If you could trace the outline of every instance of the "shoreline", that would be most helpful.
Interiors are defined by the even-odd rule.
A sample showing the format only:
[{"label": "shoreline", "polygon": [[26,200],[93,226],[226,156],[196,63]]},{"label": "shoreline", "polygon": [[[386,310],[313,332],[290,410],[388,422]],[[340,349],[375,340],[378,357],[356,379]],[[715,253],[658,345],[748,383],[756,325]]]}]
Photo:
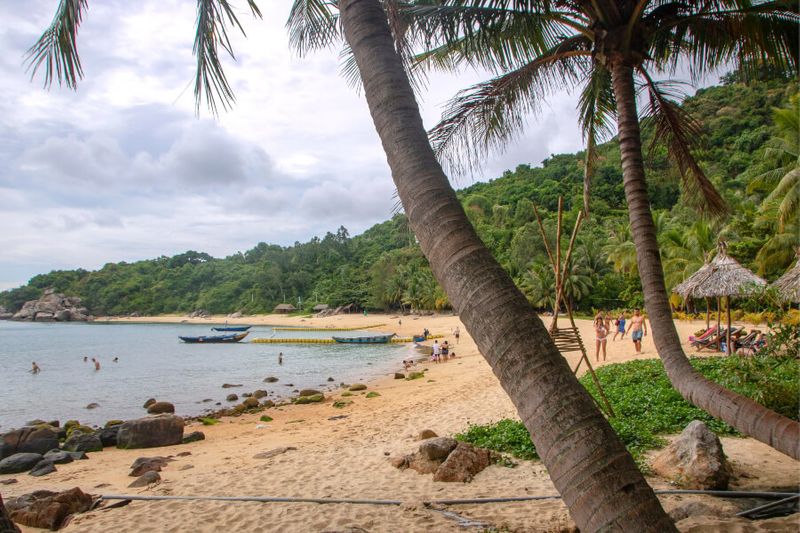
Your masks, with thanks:
[{"label": "shoreline", "polygon": [[[177,459],[161,472],[162,482],[145,490],[156,495],[254,496],[385,499],[408,502],[393,508],[340,504],[321,507],[317,504],[206,502],[134,502],[120,509],[94,511],[77,516],[64,531],[133,533],[146,523],[158,530],[189,531],[345,531],[356,526],[368,531],[453,532],[465,530],[458,523],[439,512],[417,505],[421,499],[508,497],[556,493],[541,462],[518,461],[516,469],[493,464],[468,484],[432,482],[431,477],[391,467],[387,458],[414,450],[417,434],[425,428],[445,437],[465,430],[469,424],[482,424],[516,416],[515,410],[457,316],[414,317],[378,315],[393,322],[403,334],[426,327],[434,334],[446,334],[457,356],[447,363],[418,363],[418,370],[427,368],[424,379],[395,380],[391,374],[366,382],[367,390],[342,397],[343,388],[329,394],[321,404],[287,405],[237,417],[224,417],[216,425],[187,424],[185,432],[204,431],[206,440],[172,447],[140,450],[107,449],[90,455],[92,459],[58,466],[58,471],[40,479],[17,473],[16,484],[2,487],[4,499],[44,488],[62,490],[78,486],[84,491],[99,494],[136,494],[140,489],[126,488],[133,478],[127,476],[130,464],[139,456],[174,455]],[[753,440],[724,437],[722,441],[737,473],[732,490],[765,490],[798,483],[798,463]],[[534,502],[461,506],[451,509],[463,517],[512,531],[567,531],[573,525],[560,499]],[[643,355],[635,356],[631,340],[608,342],[608,364],[656,356],[651,335],[644,338]],[[312,320],[298,317],[278,317],[282,325],[360,324],[385,322],[374,315],[343,316]],[[669,496],[661,498],[666,510],[697,500],[723,513],[721,503],[708,497]],[[703,531],[725,531],[740,525],[722,517],[715,523],[702,522]],[[255,458],[259,453],[283,447],[295,448],[265,460]],[[699,327],[697,323],[676,323],[683,339]],[[584,340],[592,332],[590,320],[576,320]],[[654,488],[670,488],[662,479],[647,478]],[[458,345],[450,334],[454,326],[462,330]],[[254,317],[241,317],[241,323],[255,323]],[[336,401],[354,402],[339,408],[333,407]],[[261,415],[268,415],[273,421],[260,422]],[[275,315],[264,316],[274,326]],[[379,396],[367,398],[367,392],[377,392]],[[176,454],[189,451],[190,455],[178,458]],[[593,345],[589,357],[594,365]]]}]

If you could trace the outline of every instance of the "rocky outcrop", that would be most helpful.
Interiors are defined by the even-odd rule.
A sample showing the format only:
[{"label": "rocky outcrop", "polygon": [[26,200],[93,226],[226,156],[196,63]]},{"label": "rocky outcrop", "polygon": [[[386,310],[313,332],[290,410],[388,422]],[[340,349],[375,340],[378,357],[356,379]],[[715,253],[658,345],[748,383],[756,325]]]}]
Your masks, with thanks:
[{"label": "rocky outcrop", "polygon": [[61,293],[56,293],[54,289],[50,288],[45,290],[42,296],[37,300],[28,301],[23,304],[22,308],[11,316],[11,320],[30,321],[83,321],[92,320],[89,310],[81,304],[81,297],[68,297]]},{"label": "rocky outcrop", "polygon": [[438,437],[424,440],[420,445],[417,452],[403,456],[396,456],[390,459],[390,463],[398,469],[412,469],[420,473],[427,474],[432,473],[434,481],[449,482],[470,482],[475,475],[490,465],[495,457],[490,450],[475,447],[469,444],[445,437]]},{"label": "rocky outcrop", "polygon": [[6,505],[10,518],[17,523],[27,526],[55,531],[63,526],[68,516],[75,513],[86,512],[91,506],[93,498],[76,487],[60,493],[44,490],[37,491],[7,501]]},{"label": "rocky outcrop", "polygon": [[121,425],[117,437],[117,447],[122,449],[147,448],[182,444],[184,424],[183,419],[174,415],[164,414],[127,421]]},{"label": "rocky outcrop", "polygon": [[103,443],[100,437],[97,433],[93,433],[87,434],[80,431],[74,431],[63,444],[62,450],[72,452],[97,452],[103,450]]},{"label": "rocky outcrop", "polygon": [[163,401],[159,401],[152,403],[147,409],[148,414],[163,414],[167,413],[170,414],[174,414],[175,408],[173,404],[169,402]]},{"label": "rocky outcrop", "polygon": [[28,452],[42,454],[59,447],[58,433],[56,429],[45,425],[31,427],[25,427],[15,430],[10,431],[0,436],[0,459],[10,456],[14,454]]},{"label": "rocky outcrop", "polygon": [[680,436],[655,457],[652,464],[653,471],[659,475],[668,479],[682,488],[706,490],[727,490],[731,475],[731,468],[726,458],[718,438],[702,421],[694,420],[686,427]]}]

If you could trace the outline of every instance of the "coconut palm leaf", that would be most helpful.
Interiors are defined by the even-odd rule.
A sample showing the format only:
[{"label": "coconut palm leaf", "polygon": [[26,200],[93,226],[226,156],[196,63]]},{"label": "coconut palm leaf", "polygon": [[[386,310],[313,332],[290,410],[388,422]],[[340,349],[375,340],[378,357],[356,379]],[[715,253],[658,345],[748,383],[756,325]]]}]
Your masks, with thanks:
[{"label": "coconut palm leaf", "polygon": [[584,47],[586,40],[582,37],[575,37],[518,69],[460,92],[446,107],[442,119],[429,133],[436,154],[459,173],[468,172],[477,167],[488,151],[505,149],[506,143],[524,128],[526,114],[537,111],[542,99],[565,82],[575,83],[586,75],[588,52]]},{"label": "coconut palm leaf", "polygon": [[588,217],[591,182],[596,168],[597,156],[597,145],[613,135],[614,131],[613,126],[616,118],[614,98],[610,74],[606,68],[601,65],[597,65],[592,69],[588,82],[584,87],[579,99],[579,119],[586,146],[583,189],[584,212]]},{"label": "coconut palm leaf", "polygon": [[645,116],[645,122],[650,122],[653,127],[653,140],[650,148],[651,152],[660,144],[665,145],[670,159],[675,163],[681,174],[684,187],[684,196],[687,202],[718,216],[726,214],[728,210],[725,202],[714,186],[708,179],[692,154],[692,147],[702,136],[702,129],[700,124],[691,118],[663,89],[664,83],[655,83],[644,69],[638,69],[645,79],[650,101]]},{"label": "coconut palm leaf", "polygon": [[335,9],[337,5],[336,1],[312,0],[295,0],[291,8],[289,17],[286,23],[290,45],[300,56],[304,56],[310,51],[327,48],[343,41],[343,36],[338,13]]},{"label": "coconut palm leaf", "polygon": [[[219,53],[220,46],[231,58],[235,58],[228,34],[228,26],[238,28],[244,36],[244,30],[229,0],[198,0],[197,9],[197,28],[193,51],[197,59],[197,66],[194,90],[196,109],[198,113],[204,96],[209,110],[216,115],[220,104],[227,111],[235,101],[235,96],[224,72]],[[261,18],[261,13],[254,0],[247,0],[253,16]]]},{"label": "coconut palm leaf", "polygon": [[27,51],[26,56],[27,69],[33,78],[38,70],[44,66],[44,87],[49,88],[54,80],[60,85],[65,84],[72,89],[77,88],[77,81],[83,77],[83,71],[77,49],[77,33],[85,12],[88,8],[88,0],[60,0],[53,20],[34,45]]}]

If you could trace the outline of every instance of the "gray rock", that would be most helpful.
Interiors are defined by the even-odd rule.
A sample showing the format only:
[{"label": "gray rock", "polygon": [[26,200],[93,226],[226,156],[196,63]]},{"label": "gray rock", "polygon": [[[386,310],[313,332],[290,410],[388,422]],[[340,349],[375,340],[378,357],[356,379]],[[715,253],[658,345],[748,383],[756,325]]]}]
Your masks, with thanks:
[{"label": "gray rock", "polygon": [[169,402],[162,401],[158,401],[150,405],[147,409],[148,414],[174,414],[175,408],[173,404]]},{"label": "gray rock", "polygon": [[147,399],[143,405],[143,408],[147,409],[152,405],[156,403],[156,399],[154,398],[149,398],[148,401]]},{"label": "gray rock", "polygon": [[9,500],[6,504],[11,519],[19,524],[36,528],[48,529],[54,531],[63,526],[70,514],[88,511],[92,503],[92,497],[76,487],[72,489],[58,493],[45,490],[40,490]]},{"label": "gray rock", "polygon": [[253,392],[252,397],[259,399],[268,395],[268,392],[264,390],[258,389]]},{"label": "gray rock", "polygon": [[241,387],[244,385],[240,384],[232,384],[226,383],[222,385],[222,388],[232,388]]},{"label": "gray rock", "polygon": [[195,431],[186,435],[183,439],[183,443],[186,444],[193,442],[199,441],[205,439],[205,434],[200,431]]},{"label": "gray rock", "polygon": [[279,381],[277,377],[271,376],[264,378],[263,382],[268,383],[274,383]]},{"label": "gray rock", "polygon": [[29,475],[36,477],[44,476],[57,471],[56,467],[55,467],[53,462],[46,459],[40,461],[30,470]]},{"label": "gray rock", "polygon": [[139,477],[148,472],[159,472],[172,460],[168,458],[160,456],[153,457],[141,457],[136,459],[132,464],[129,476],[134,477]]},{"label": "gray rock", "polygon": [[34,467],[43,458],[43,454],[33,453],[16,453],[0,461],[0,474],[11,474],[25,472]]},{"label": "gray rock", "polygon": [[15,478],[8,478],[10,479],[6,479],[0,480],[0,485],[9,485],[18,483],[18,480]]},{"label": "gray rock", "polygon": [[419,452],[427,458],[431,460],[441,460],[447,457],[454,448],[458,445],[456,440],[448,437],[436,437],[422,442],[419,447]]},{"label": "gray rock", "polygon": [[230,394],[226,396],[226,401],[232,402],[238,400],[238,395],[234,394]]},{"label": "gray rock", "polygon": [[421,431],[420,432],[415,440],[419,440],[418,441],[430,439],[438,437],[438,436],[433,430],[427,429],[425,429]]},{"label": "gray rock", "polygon": [[91,410],[100,407],[100,404],[95,402],[93,402],[89,404],[84,408]]},{"label": "gray rock", "polygon": [[146,448],[175,445],[182,443],[184,423],[183,419],[173,415],[166,414],[127,421],[120,426],[117,438],[117,447],[125,449],[140,448]]},{"label": "gray rock", "polygon": [[120,424],[102,428],[97,433],[104,447],[109,446],[117,446],[117,436],[121,426]]},{"label": "gray rock", "polygon": [[726,458],[718,438],[703,422],[695,420],[688,425],[676,440],[669,445],[654,458],[652,468],[657,474],[668,479],[677,485],[686,489],[715,490],[726,490],[731,476],[731,468]]},{"label": "gray rock", "polygon": [[298,396],[307,396],[322,395],[323,393],[317,390],[311,389],[302,389],[301,391],[300,389]]},{"label": "gray rock", "polygon": [[280,447],[264,452],[258,453],[253,456],[254,459],[266,459],[274,457],[282,454],[292,450],[296,450],[296,447],[287,446],[289,447]]},{"label": "gray rock", "polygon": [[396,372],[394,374],[394,379],[399,379],[397,380],[404,379],[406,377],[404,373]]},{"label": "gray rock", "polygon": [[75,460],[70,454],[71,453],[61,450],[56,449],[48,451],[44,456],[44,459],[54,464],[64,464],[72,462]]},{"label": "gray rock", "polygon": [[459,442],[456,447],[447,457],[434,474],[433,480],[443,482],[468,482],[472,480],[475,475],[491,464],[491,452],[486,449],[474,447],[464,442]]},{"label": "gray rock", "polygon": [[357,383],[350,386],[348,390],[351,391],[359,391],[366,390],[367,386],[364,384]]},{"label": "gray rock", "polygon": [[76,451],[74,452],[66,452],[75,460],[88,460],[89,458],[85,451]]},{"label": "gray rock", "polygon": [[17,453],[34,453],[43,454],[52,449],[59,447],[58,434],[56,430],[48,426],[38,426],[34,427],[25,427],[7,432],[0,437],[0,459],[10,456]]},{"label": "gray rock", "polygon": [[103,444],[101,438],[97,433],[85,434],[79,431],[75,431],[64,443],[62,449],[66,451],[79,452],[95,452],[103,450]]},{"label": "gray rock", "polygon": [[161,477],[157,472],[153,471],[148,471],[139,477],[127,486],[130,488],[144,487],[161,481]]}]

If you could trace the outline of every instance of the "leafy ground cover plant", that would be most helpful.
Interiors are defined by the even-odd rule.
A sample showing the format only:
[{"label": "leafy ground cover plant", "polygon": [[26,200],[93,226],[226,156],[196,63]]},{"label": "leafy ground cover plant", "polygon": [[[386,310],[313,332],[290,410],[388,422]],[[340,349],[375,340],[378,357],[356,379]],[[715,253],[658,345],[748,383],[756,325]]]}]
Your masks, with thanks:
[{"label": "leafy ground cover plant", "polygon": [[[685,401],[671,385],[659,360],[641,360],[609,365],[597,369],[597,375],[617,415],[609,421],[640,466],[644,452],[663,446],[666,442],[663,436],[680,432],[691,420],[701,420],[718,435],[739,435],[731,427]],[[800,395],[800,360],[788,357],[758,356],[754,357],[727,357],[691,358],[692,365],[706,377],[750,398],[794,420],[798,419],[797,399]],[[539,459],[525,426],[519,421],[505,419],[494,423],[483,425],[472,425],[454,438],[482,447],[509,454],[520,459]],[[596,387],[587,375],[581,381],[594,397],[600,399]]]}]

